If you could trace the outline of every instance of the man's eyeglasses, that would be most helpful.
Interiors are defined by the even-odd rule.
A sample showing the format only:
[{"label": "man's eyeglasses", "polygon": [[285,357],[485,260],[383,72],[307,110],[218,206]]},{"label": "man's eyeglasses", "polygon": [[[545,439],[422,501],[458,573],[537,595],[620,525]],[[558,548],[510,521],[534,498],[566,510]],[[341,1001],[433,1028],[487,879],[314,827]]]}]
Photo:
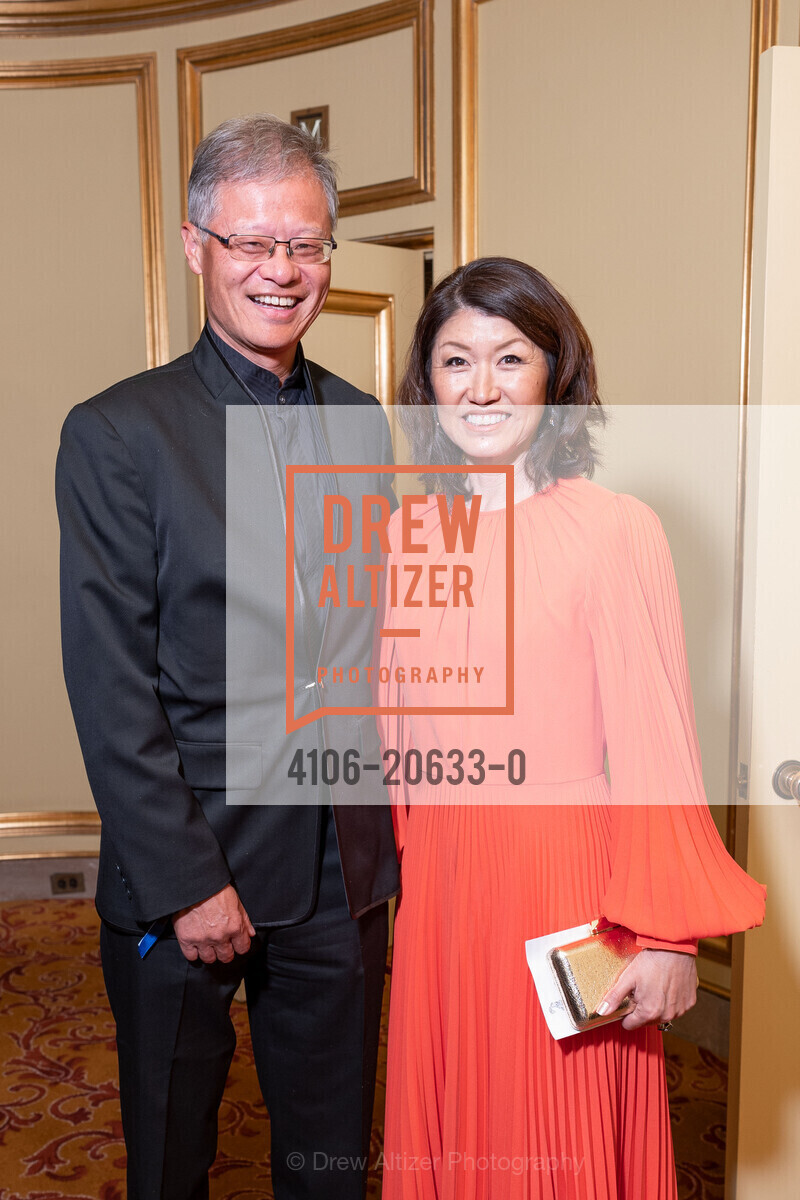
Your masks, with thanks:
[{"label": "man's eyeglasses", "polygon": [[286,245],[288,257],[300,265],[322,264],[330,260],[333,250],[337,248],[335,239],[323,239],[303,237],[296,237],[285,240],[279,240],[270,236],[246,234],[234,234],[226,238],[209,229],[199,226],[195,226],[201,231],[217,239],[235,260],[254,263],[266,261],[272,257],[277,245]]}]

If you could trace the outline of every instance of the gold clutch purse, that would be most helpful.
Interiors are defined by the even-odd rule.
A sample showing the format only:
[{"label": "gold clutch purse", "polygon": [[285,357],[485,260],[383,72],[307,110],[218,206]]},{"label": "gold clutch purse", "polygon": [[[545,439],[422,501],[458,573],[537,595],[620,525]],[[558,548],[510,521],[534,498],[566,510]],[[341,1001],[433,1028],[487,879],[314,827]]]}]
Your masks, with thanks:
[{"label": "gold clutch purse", "polygon": [[594,921],[592,936],[551,950],[547,955],[572,1025],[581,1031],[619,1019],[631,1008],[630,996],[615,1010],[600,1016],[596,1010],[605,995],[616,982],[625,968],[640,951],[635,934],[621,926],[612,926],[597,930]]}]

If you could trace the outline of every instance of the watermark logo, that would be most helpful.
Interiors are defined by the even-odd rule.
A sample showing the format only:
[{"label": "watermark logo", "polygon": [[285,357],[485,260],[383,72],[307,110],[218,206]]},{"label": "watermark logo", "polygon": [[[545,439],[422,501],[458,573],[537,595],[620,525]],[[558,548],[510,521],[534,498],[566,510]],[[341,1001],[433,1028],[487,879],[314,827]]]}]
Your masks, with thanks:
[{"label": "watermark logo", "polygon": [[[512,715],[513,709],[514,665],[514,546],[513,523],[513,468],[504,465],[479,468],[505,477],[506,505],[503,511],[485,514],[478,494],[470,501],[463,495],[404,495],[393,518],[387,491],[374,491],[377,476],[466,474],[477,469],[465,466],[289,465],[286,471],[286,729],[289,734],[328,714],[341,716],[458,715]],[[324,629],[315,677],[304,688],[315,688],[321,703],[298,712],[296,657],[302,584],[298,561],[298,486],[303,476],[335,474],[339,490],[324,497],[321,583],[315,595],[302,595],[303,604],[315,606]],[[488,515],[495,524],[491,536],[503,539],[502,578],[481,576],[479,543]]]}]

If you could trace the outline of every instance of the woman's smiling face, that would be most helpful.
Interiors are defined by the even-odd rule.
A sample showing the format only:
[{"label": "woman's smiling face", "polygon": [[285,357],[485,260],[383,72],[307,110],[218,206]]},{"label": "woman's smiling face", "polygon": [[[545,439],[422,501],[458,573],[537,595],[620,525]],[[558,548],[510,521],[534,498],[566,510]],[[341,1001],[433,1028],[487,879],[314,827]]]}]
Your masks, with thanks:
[{"label": "woman's smiling face", "polygon": [[437,405],[437,414],[443,431],[465,454],[468,461],[477,465],[520,465],[535,438],[547,402],[548,366],[544,352],[527,338],[508,319],[489,315],[475,309],[460,309],[443,324],[434,343],[430,367],[430,378]]}]

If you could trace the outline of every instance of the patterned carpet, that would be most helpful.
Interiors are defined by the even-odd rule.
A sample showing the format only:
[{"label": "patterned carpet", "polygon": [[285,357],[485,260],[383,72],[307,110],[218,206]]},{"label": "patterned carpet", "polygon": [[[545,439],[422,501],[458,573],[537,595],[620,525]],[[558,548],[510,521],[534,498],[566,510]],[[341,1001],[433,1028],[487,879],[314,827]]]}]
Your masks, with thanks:
[{"label": "patterned carpet", "polygon": [[[113,1030],[100,972],[97,918],[90,900],[54,900],[0,904],[0,1200],[124,1200],[125,1155],[119,1112]],[[726,1064],[707,1051],[668,1035],[666,1041],[670,1094],[681,1200],[722,1200],[725,1134]],[[219,1152],[211,1176],[211,1200],[270,1200],[267,1117],[255,1081],[244,1004],[233,1004],[238,1043],[220,1114]],[[371,1153],[369,1200],[379,1199],[386,1042],[384,1019]]]}]

